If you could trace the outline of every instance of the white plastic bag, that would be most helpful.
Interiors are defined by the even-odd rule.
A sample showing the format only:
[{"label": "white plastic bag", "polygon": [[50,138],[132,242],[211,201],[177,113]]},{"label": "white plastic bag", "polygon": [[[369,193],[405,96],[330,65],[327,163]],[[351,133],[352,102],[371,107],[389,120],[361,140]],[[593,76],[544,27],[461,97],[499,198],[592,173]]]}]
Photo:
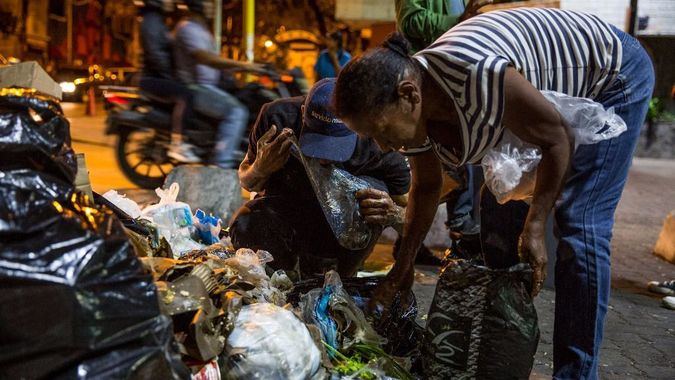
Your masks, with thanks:
[{"label": "white plastic bag", "polygon": [[174,258],[178,259],[187,251],[204,248],[205,246],[192,239],[195,229],[193,225],[193,219],[191,210],[189,204],[176,201],[179,191],[179,184],[173,183],[166,191],[158,187],[155,191],[160,198],[159,203],[146,207],[142,212],[142,217],[154,223],[157,227],[158,231],[167,241],[171,247]]},{"label": "white plastic bag", "polygon": [[242,307],[235,322],[234,328],[228,338],[225,353],[227,357],[226,361],[229,375],[234,379],[309,379],[319,370],[321,359],[321,354],[305,325],[290,311],[268,303],[259,303]]},{"label": "white plastic bag", "polygon": [[121,210],[131,217],[135,219],[139,218],[141,215],[141,210],[139,206],[136,202],[132,200],[127,198],[125,194],[120,194],[114,190],[110,190],[105,193],[102,196]]},{"label": "white plastic bag", "polygon": [[[536,169],[541,158],[541,151],[537,146],[523,142],[509,131],[505,130],[501,141],[484,156],[481,162],[484,171],[485,183],[488,188],[495,196],[498,203],[503,204],[511,200],[529,200],[532,196],[536,181]],[[578,98],[551,91],[542,91],[543,95],[553,104],[565,122],[574,132],[575,146],[591,144],[616,137],[627,130],[627,126],[621,117],[615,114],[612,108],[605,110],[602,105],[587,98]]]}]

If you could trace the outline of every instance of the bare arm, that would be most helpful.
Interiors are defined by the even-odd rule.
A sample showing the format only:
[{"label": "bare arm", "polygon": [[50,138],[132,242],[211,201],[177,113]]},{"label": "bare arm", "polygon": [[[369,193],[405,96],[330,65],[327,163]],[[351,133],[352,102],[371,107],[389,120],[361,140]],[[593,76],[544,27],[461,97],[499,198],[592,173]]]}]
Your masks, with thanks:
[{"label": "bare arm", "polygon": [[433,221],[437,208],[442,184],[441,163],[431,150],[422,154],[409,158],[412,174],[412,185],[407,205],[400,249],[398,259],[385,280],[375,291],[371,301],[370,308],[384,307],[385,313],[398,291],[408,291],[412,286],[414,278],[414,265],[415,257]]},{"label": "bare arm", "polygon": [[522,140],[540,147],[542,155],[537,171],[537,177],[532,201],[521,237],[520,246],[521,255],[531,263],[535,271],[533,292],[535,296],[543,282],[546,272],[545,223],[561,191],[570,162],[573,149],[573,138],[558,112],[527,80],[510,66],[505,73],[505,108],[503,120],[505,126]]},{"label": "bare arm", "polygon": [[261,65],[224,58],[212,52],[205,50],[198,50],[192,53],[194,58],[198,63],[220,69],[229,69],[236,68],[256,71],[262,69]]}]

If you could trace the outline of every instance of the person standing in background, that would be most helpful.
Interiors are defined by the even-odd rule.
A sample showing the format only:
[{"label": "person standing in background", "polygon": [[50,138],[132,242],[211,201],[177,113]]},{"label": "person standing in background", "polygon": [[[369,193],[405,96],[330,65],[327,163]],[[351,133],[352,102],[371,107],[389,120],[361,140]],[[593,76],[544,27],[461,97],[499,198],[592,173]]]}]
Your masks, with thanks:
[{"label": "person standing in background", "polygon": [[340,31],[336,31],[329,34],[325,40],[326,42],[326,49],[322,50],[319,55],[316,63],[314,67],[316,81],[326,78],[332,78],[336,77],[342,67],[352,58],[350,53],[344,50],[342,34]]}]

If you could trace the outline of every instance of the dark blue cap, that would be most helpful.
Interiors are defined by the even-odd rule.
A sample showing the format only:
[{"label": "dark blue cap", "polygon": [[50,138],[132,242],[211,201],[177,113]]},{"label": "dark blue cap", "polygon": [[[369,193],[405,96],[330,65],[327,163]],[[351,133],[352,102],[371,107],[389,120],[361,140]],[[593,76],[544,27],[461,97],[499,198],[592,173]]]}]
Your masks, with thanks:
[{"label": "dark blue cap", "polygon": [[327,78],[319,81],[312,87],[305,101],[303,119],[303,128],[299,140],[300,149],[304,155],[315,158],[324,159],[337,162],[343,162],[350,159],[356,147],[357,135],[352,131],[331,111],[330,106],[336,80],[332,78]]}]

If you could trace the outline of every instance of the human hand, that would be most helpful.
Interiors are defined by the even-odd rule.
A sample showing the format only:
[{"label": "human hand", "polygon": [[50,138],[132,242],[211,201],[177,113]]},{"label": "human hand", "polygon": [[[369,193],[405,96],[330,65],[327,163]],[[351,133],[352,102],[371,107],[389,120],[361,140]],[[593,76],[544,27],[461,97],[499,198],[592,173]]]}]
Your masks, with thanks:
[{"label": "human hand", "polygon": [[519,239],[518,249],[521,260],[530,264],[533,270],[532,297],[534,297],[541,291],[547,272],[547,253],[543,226],[532,226],[527,223]]},{"label": "human hand", "polygon": [[410,266],[410,269],[399,271],[394,267],[383,281],[375,289],[369,302],[368,309],[369,313],[374,314],[383,319],[388,318],[395,300],[399,296],[401,297],[399,306],[403,309],[407,308],[410,301],[408,297],[414,281],[414,268]]},{"label": "human hand", "polygon": [[480,8],[486,5],[492,4],[494,0],[470,0],[466,6],[465,10],[459,18],[460,22],[475,16]]},{"label": "human hand", "polygon": [[277,136],[277,125],[273,125],[257,142],[257,151],[256,158],[253,165],[254,170],[264,176],[268,176],[280,170],[287,162],[290,156],[292,143],[290,138],[293,134],[292,129],[284,128]]},{"label": "human hand", "polygon": [[395,204],[387,192],[369,188],[357,192],[355,197],[359,200],[360,212],[366,222],[383,226],[388,226],[403,223],[403,209]]}]

